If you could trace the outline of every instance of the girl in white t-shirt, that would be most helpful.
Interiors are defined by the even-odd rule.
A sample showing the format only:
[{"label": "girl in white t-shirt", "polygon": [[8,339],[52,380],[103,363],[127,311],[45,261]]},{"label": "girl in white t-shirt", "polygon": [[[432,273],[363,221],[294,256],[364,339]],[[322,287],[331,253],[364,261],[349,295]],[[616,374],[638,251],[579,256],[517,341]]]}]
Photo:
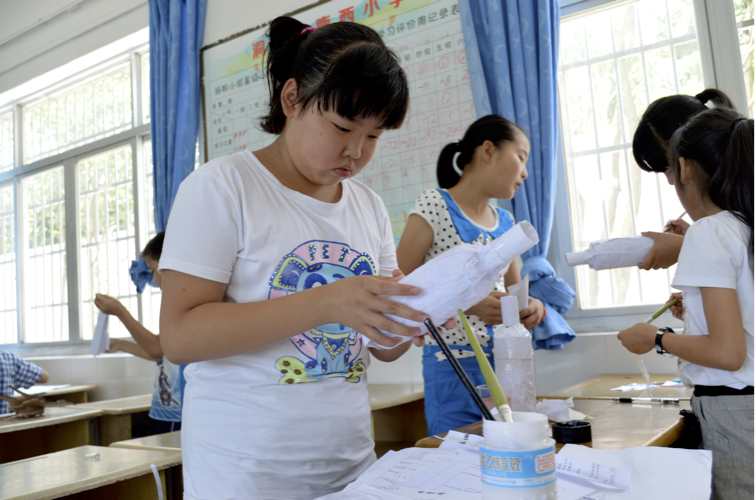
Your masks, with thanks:
[{"label": "girl in white t-shirt", "polygon": [[[254,152],[244,151],[211,161],[188,177],[181,185],[169,218],[160,266],[162,270],[161,344],[169,360],[187,364],[182,439],[185,499],[311,499],[343,488],[375,460],[366,379],[369,357],[365,337],[385,346],[396,346],[397,339],[380,334],[381,330],[409,337],[421,333],[387,318],[388,313],[421,322],[427,316],[390,300],[388,296],[417,294],[420,290],[397,283],[395,247],[388,214],[379,196],[353,177],[367,165],[384,130],[399,128],[408,108],[408,83],[397,57],[371,28],[353,23],[336,23],[315,29],[286,16],[272,21],[269,32],[268,78],[271,95],[269,114],[262,119],[262,129],[279,136],[268,146]],[[373,356],[388,362],[398,357],[409,347],[409,341],[393,349],[373,351]]]},{"label": "girl in white t-shirt", "polygon": [[682,205],[695,222],[686,231],[672,286],[682,291],[684,310],[685,336],[665,333],[648,324],[638,324],[619,333],[619,339],[630,352],[642,354],[656,347],[658,352],[668,352],[680,358],[683,378],[695,387],[691,404],[701,426],[704,447],[713,453],[713,498],[731,500],[753,498],[753,384],[754,380],[753,335],[754,330],[753,245],[753,120],[744,118],[732,110],[712,109],[696,115],[675,133],[670,142],[670,174]]}]

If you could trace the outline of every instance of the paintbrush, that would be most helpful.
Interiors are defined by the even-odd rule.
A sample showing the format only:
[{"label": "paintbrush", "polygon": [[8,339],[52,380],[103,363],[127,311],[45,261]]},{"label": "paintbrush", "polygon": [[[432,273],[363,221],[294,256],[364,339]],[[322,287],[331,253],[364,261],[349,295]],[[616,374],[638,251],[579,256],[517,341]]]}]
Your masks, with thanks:
[{"label": "paintbrush", "polygon": [[483,417],[488,420],[495,420],[493,416],[472,384],[458,361],[454,356],[433,322],[430,318],[424,320],[424,324],[433,338],[437,343],[451,365],[457,376],[478,407]]},{"label": "paintbrush", "polygon": [[475,336],[463,311],[459,310],[458,315],[466,333],[468,340],[472,347],[477,361],[490,392],[495,406],[504,422],[513,422],[512,411],[507,397],[486,356],[482,349],[478,340]]}]

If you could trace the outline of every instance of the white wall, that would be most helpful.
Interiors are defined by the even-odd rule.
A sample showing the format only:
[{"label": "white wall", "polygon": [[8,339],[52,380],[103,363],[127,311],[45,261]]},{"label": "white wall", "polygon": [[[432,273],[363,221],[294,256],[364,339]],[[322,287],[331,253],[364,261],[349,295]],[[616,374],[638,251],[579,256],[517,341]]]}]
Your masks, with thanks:
[{"label": "white wall", "polygon": [[206,19],[204,43],[206,45],[239,32],[269,21],[276,17],[299,9],[313,3],[312,1],[294,0],[208,0],[208,9]]}]

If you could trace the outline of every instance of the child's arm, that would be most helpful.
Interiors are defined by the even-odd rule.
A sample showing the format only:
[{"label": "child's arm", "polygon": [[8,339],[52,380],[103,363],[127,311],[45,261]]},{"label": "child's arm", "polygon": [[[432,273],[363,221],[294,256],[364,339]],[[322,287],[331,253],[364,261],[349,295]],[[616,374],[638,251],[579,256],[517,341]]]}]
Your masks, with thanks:
[{"label": "child's arm", "polygon": [[429,224],[423,218],[416,214],[411,214],[408,219],[397,249],[397,257],[399,268],[406,276],[424,263],[426,255],[433,243],[433,231]]},{"label": "child's arm", "polygon": [[137,343],[121,339],[113,338],[115,339],[110,339],[110,347],[108,348],[108,352],[125,352],[148,361],[156,361],[161,358],[156,359],[151,356]]},{"label": "child's arm", "polygon": [[[746,358],[746,344],[737,294],[734,289],[722,288],[701,288],[705,316],[709,330],[708,335],[664,335],[662,342],[665,350],[689,362],[708,367],[732,371],[740,370]],[[619,339],[628,350],[637,354],[642,354],[651,350],[655,344],[656,327],[645,323],[641,323],[619,333]]]},{"label": "child's arm", "polygon": [[221,358],[237,354],[261,350],[276,341],[282,340],[322,324],[338,322],[346,325],[383,345],[394,346],[397,341],[381,334],[380,329],[403,336],[414,336],[419,330],[394,322],[384,315],[390,314],[421,322],[427,315],[385,298],[394,295],[414,295],[420,292],[417,288],[399,284],[389,278],[363,276],[343,279],[328,285],[310,289],[291,295],[274,299],[248,303],[235,303],[223,302],[227,285],[176,271],[164,270],[162,274],[161,343],[164,353],[174,363],[184,363]]},{"label": "child's arm", "polygon": [[151,332],[135,319],[121,302],[114,298],[103,294],[97,294],[95,298],[95,303],[96,307],[107,314],[115,315],[123,324],[129,332],[132,337],[142,350],[146,357],[131,351],[126,351],[149,360],[157,361],[163,357],[162,349],[160,344],[159,337]]}]

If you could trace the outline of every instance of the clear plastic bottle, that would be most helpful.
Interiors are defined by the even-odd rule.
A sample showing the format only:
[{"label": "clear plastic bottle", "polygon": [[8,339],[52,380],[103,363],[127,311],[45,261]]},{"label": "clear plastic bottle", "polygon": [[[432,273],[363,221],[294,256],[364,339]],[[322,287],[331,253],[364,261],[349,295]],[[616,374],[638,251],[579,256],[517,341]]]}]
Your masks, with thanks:
[{"label": "clear plastic bottle", "polygon": [[567,253],[565,257],[569,265],[573,266],[586,264],[594,270],[598,270],[637,266],[646,257],[653,245],[653,239],[642,236],[635,237],[617,238],[592,242],[587,250],[579,252]]},{"label": "clear plastic bottle", "polygon": [[517,297],[511,296],[503,296],[501,300],[502,315],[503,323],[494,329],[494,339],[493,351],[495,366],[495,371],[504,391],[509,397],[511,409],[515,411],[534,411],[536,404],[535,369],[531,333],[520,323]]}]

